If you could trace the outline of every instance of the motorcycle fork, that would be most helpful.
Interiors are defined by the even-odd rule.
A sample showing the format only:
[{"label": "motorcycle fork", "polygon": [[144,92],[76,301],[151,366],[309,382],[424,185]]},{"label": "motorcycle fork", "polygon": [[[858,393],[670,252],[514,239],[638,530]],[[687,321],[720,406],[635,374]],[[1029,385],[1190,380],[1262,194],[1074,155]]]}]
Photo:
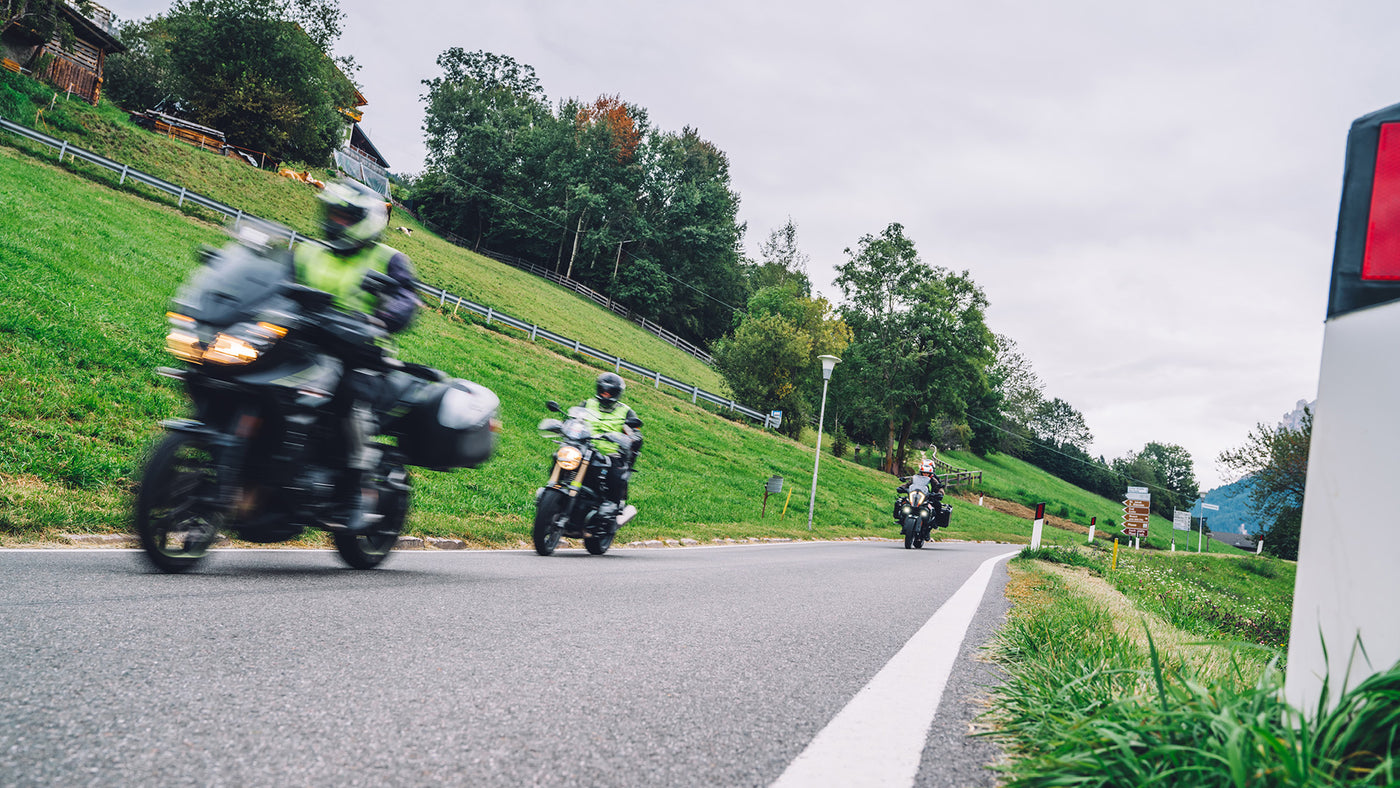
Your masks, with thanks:
[{"label": "motorcycle fork", "polygon": [[243,466],[252,438],[257,432],[263,420],[254,413],[245,411],[236,418],[232,434],[220,433],[216,440],[218,475],[219,480],[217,506],[226,511],[231,511],[237,506],[243,486]]}]

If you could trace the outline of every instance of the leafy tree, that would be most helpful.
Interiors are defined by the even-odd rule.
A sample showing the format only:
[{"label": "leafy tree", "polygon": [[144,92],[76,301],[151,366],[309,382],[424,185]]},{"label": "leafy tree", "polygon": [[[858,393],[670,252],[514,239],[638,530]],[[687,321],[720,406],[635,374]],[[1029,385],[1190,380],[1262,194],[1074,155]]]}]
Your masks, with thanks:
[{"label": "leafy tree", "polygon": [[355,86],[347,75],[357,70],[352,58],[333,59],[328,53],[340,35],[344,15],[334,0],[176,0],[165,14],[122,28],[131,49],[131,62],[121,63],[121,54],[113,57],[112,97],[134,108],[156,98],[193,121],[222,130],[233,144],[261,151],[273,157],[319,165],[328,163],[332,152],[342,144],[347,125],[341,111],[354,105]]},{"label": "leafy tree", "polygon": [[856,339],[840,389],[843,414],[860,440],[871,438],[875,422],[884,421],[885,470],[896,474],[903,468],[910,438],[932,436],[932,421],[941,414],[962,420],[969,403],[991,390],[984,371],[992,359],[994,338],[985,326],[986,297],[966,272],[956,274],[924,264],[901,224],[891,223],[879,236],[863,235],[855,251],[847,248],[848,262],[837,267],[837,282],[846,298],[843,314]]},{"label": "leafy tree", "polygon": [[537,124],[553,122],[534,68],[508,57],[482,51],[470,52],[454,47],[443,52],[436,60],[444,75],[423,81],[427,88],[424,127],[428,170],[434,177],[419,184],[414,197],[424,203],[424,212],[430,219],[471,240],[477,246],[512,223],[511,202],[498,199],[511,182],[514,169],[520,166],[531,146],[530,132]]},{"label": "leafy tree", "polygon": [[107,58],[104,70],[107,97],[119,105],[136,110],[158,107],[178,99],[174,94],[179,82],[179,69],[172,57],[169,46],[171,35],[167,18],[160,16],[143,20],[122,22],[119,28],[119,37],[128,51]]},{"label": "leafy tree", "polygon": [[755,291],[768,287],[792,283],[796,285],[798,293],[805,296],[810,295],[811,284],[806,267],[811,258],[799,248],[797,240],[797,226],[790,216],[783,226],[772,231],[766,240],[758,245],[762,259],[747,271],[750,286]]},{"label": "leafy tree", "polygon": [[1190,453],[1185,448],[1178,445],[1148,442],[1138,456],[1152,464],[1161,483],[1175,494],[1172,503],[1175,508],[1185,508],[1199,497],[1199,487],[1194,474],[1193,463]]},{"label": "leafy tree", "polygon": [[849,330],[824,299],[811,299],[796,294],[796,284],[763,289],[750,298],[748,314],[732,335],[715,344],[716,367],[736,397],[769,409],[783,409],[784,416],[780,431],[795,438],[816,410],[813,406],[820,394],[821,381],[819,355],[842,353],[850,340]]},{"label": "leafy tree", "polygon": [[1034,410],[1030,427],[1038,436],[1058,444],[1068,444],[1086,452],[1093,437],[1082,414],[1065,401],[1057,397],[1040,403]]},{"label": "leafy tree", "polygon": [[1313,421],[1311,409],[1305,408],[1300,425],[1296,428],[1286,425],[1270,427],[1260,423],[1249,433],[1243,446],[1220,453],[1218,461],[1233,474],[1252,477],[1251,504],[1256,511],[1271,519],[1272,524],[1262,535],[1265,551],[1273,555],[1296,561],[1306,483],[1307,465]]}]

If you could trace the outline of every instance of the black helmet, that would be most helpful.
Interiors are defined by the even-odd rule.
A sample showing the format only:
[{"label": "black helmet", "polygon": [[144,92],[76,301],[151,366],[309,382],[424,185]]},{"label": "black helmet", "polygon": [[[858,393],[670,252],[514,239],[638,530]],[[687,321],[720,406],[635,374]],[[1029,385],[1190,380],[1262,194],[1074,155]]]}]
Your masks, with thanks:
[{"label": "black helmet", "polygon": [[599,375],[596,381],[596,390],[597,398],[605,410],[611,410],[625,390],[625,380],[619,375],[612,372],[606,372]]}]

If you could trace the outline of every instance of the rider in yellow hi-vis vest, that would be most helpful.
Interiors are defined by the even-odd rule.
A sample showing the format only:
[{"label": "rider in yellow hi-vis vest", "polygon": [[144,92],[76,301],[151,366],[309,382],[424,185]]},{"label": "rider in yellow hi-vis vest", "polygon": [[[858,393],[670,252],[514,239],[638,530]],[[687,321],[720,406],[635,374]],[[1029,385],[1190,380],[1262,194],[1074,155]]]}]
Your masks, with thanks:
[{"label": "rider in yellow hi-vis vest", "polygon": [[[383,197],[355,181],[345,180],[329,184],[321,193],[323,243],[303,242],[295,247],[291,256],[296,282],[331,294],[338,309],[363,314],[392,333],[407,328],[421,303],[414,291],[414,275],[408,256],[378,241],[388,223],[388,211]],[[379,460],[368,439],[378,432],[378,416],[392,404],[393,392],[382,374],[363,369],[347,369],[336,397],[342,404],[339,412],[346,421],[349,444],[342,478],[336,482],[347,505],[334,524],[353,532],[367,527],[362,489],[365,476]],[[392,282],[374,294],[361,287],[370,271],[385,275]]]},{"label": "rider in yellow hi-vis vest", "polygon": [[610,441],[600,440],[595,442],[596,449],[612,458],[613,466],[608,474],[603,492],[605,500],[599,510],[599,516],[606,521],[616,518],[625,505],[632,468],[642,444],[642,436],[628,425],[628,421],[638,419],[634,411],[619,399],[625,390],[625,381],[616,373],[606,372],[599,375],[596,381],[596,395],[580,404],[587,412],[586,419],[593,434],[599,436],[608,433],[622,433],[633,438],[632,446],[626,452]]}]

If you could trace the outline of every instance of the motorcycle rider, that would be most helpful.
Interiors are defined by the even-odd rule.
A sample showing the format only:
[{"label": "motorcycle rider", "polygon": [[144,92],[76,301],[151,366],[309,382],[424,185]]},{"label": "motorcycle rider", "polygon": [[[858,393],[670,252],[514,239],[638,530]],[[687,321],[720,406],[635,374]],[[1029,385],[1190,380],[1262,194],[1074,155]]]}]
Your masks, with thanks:
[{"label": "motorcycle rider", "polygon": [[[383,197],[356,181],[345,179],[329,183],[319,195],[323,241],[298,243],[291,254],[296,282],[331,293],[336,307],[345,312],[360,313],[392,334],[408,328],[421,302],[414,290],[415,276],[408,256],[378,241],[388,224],[388,213]],[[344,497],[352,499],[346,511],[334,519],[352,531],[367,527],[361,516],[364,502],[355,494],[365,474],[378,463],[378,452],[369,446],[369,439],[379,430],[376,415],[391,406],[393,391],[380,373],[362,369],[347,370],[336,398],[344,400],[348,442],[345,471],[338,486]],[[378,293],[370,293],[360,286],[370,271],[386,275],[392,282]]]},{"label": "motorcycle rider", "polygon": [[[932,496],[943,492],[944,486],[936,475],[936,464],[933,458],[925,458],[921,462],[916,475],[925,477],[929,480],[928,485],[928,494]],[[914,476],[901,478],[902,483],[896,488],[897,494],[893,515],[896,523],[901,523],[900,511],[910,487],[910,483]]]},{"label": "motorcycle rider", "polygon": [[625,504],[632,467],[642,445],[642,436],[626,424],[630,419],[638,418],[635,412],[619,399],[625,391],[625,380],[614,372],[605,372],[596,377],[595,396],[580,403],[586,411],[585,419],[592,433],[597,436],[612,432],[625,434],[634,438],[631,447],[625,451],[614,442],[606,440],[597,440],[594,445],[600,452],[612,458],[613,466],[607,476],[603,496],[605,500],[600,507],[598,517],[602,525],[611,530]]}]

